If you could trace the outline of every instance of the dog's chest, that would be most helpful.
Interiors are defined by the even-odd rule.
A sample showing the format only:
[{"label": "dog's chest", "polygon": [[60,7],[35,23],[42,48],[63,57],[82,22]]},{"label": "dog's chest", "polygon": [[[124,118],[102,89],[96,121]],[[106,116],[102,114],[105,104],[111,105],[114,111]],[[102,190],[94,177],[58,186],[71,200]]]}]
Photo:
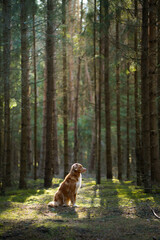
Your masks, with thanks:
[{"label": "dog's chest", "polygon": [[82,179],[82,175],[80,174],[79,178],[76,184],[76,193],[78,190],[81,186]]}]

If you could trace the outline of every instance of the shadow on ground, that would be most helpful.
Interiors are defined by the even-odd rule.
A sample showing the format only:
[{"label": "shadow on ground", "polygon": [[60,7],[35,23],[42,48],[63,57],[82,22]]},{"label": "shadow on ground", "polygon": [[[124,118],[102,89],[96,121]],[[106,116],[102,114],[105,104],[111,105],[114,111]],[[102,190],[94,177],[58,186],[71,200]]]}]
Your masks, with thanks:
[{"label": "shadow on ground", "polygon": [[[144,194],[143,190],[134,186],[131,182],[123,182],[121,183],[115,180],[111,181],[102,181],[102,185],[96,185],[94,179],[84,179],[82,188],[77,197],[78,208],[66,207],[48,208],[47,204],[53,197],[53,191],[57,189],[49,189],[47,193],[45,189],[37,189],[30,193],[24,192],[23,201],[19,201],[19,197],[16,198],[16,189],[14,195],[9,197],[2,201],[0,201],[0,206],[4,205],[2,212],[0,209],[0,239],[15,240],[27,240],[25,239],[34,240],[38,239],[41,240],[77,240],[82,239],[89,240],[126,240],[139,239],[143,240],[160,239],[160,222],[152,214],[148,206],[149,203],[159,211],[160,196],[157,196]],[[33,201],[29,201],[29,199],[33,199]],[[45,203],[41,201],[45,199]],[[12,200],[9,198],[12,196]]]}]

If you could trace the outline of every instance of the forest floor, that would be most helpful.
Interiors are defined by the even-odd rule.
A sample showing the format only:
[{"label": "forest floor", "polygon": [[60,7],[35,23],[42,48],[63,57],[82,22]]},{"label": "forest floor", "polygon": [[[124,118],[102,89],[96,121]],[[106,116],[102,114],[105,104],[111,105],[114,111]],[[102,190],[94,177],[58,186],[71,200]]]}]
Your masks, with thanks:
[{"label": "forest floor", "polygon": [[28,190],[19,190],[15,188],[8,189],[5,196],[0,198],[0,239],[14,240],[76,240],[80,239],[91,240],[133,240],[145,240],[160,239],[160,220],[154,216],[150,209],[149,205],[154,209],[156,213],[160,215],[160,194],[145,194],[142,189],[135,186],[130,182],[120,182],[117,180],[109,181],[103,180],[101,185],[96,186],[94,179],[83,179],[82,187],[79,191],[77,198],[77,202],[78,208],[66,207],[48,208],[47,203],[53,199],[53,195],[62,179],[53,179],[53,188],[48,189],[44,189],[42,180],[32,181],[28,181]]}]

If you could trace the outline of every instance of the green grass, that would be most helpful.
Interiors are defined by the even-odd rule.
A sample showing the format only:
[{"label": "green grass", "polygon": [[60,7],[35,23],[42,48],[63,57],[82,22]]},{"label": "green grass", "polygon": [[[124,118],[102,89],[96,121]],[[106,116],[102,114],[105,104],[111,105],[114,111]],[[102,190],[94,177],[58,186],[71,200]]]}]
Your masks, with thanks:
[{"label": "green grass", "polygon": [[31,181],[31,179],[28,183],[29,188],[26,190],[19,190],[14,187],[7,190],[6,196],[0,198],[0,239],[15,239],[19,240],[28,239],[32,240],[37,239],[53,240],[57,239],[61,240],[66,239],[70,240],[83,239],[105,239],[110,240],[127,239],[136,239],[147,240],[155,238],[160,238],[160,221],[154,217],[149,207],[149,205],[153,207],[157,213],[160,213],[160,196],[157,194],[145,194],[143,190],[133,185],[132,182],[120,182],[117,180],[110,181],[102,180],[102,185],[96,185],[95,180],[93,179],[84,179],[80,190],[77,197],[77,202],[78,208],[66,207],[61,207],[48,209],[47,203],[52,200],[58,186],[62,179],[53,179],[53,188],[47,189],[43,189],[43,180]]}]

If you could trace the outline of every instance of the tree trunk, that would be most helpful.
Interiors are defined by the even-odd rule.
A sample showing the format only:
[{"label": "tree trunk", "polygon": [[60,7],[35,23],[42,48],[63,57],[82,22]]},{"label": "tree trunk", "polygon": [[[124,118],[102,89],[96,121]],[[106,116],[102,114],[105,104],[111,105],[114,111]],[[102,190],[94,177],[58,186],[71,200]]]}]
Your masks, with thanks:
[{"label": "tree trunk", "polygon": [[157,15],[158,21],[157,33],[158,45],[158,49],[157,64],[158,73],[157,77],[158,87],[158,92],[157,90],[158,94],[158,121],[159,137],[159,147],[160,145],[160,1],[158,1]]},{"label": "tree trunk", "polygon": [[34,80],[34,180],[38,179],[37,178],[37,76],[36,59],[36,41],[35,24],[35,1],[33,4],[33,10],[32,8],[33,12],[32,14],[33,24],[33,64]]},{"label": "tree trunk", "polygon": [[81,59],[82,58],[78,57],[78,71],[77,75],[76,90],[75,105],[75,109],[74,124],[74,162],[78,162],[78,148],[79,150],[78,143],[78,107],[79,91],[80,76],[81,66]]},{"label": "tree trunk", "polygon": [[90,154],[89,165],[89,173],[92,173],[95,169],[95,161],[96,151],[95,153],[96,147],[96,143],[95,145],[96,140],[95,131],[95,126],[93,122],[92,133],[91,148]]},{"label": "tree trunk", "polygon": [[[127,155],[126,153],[127,161],[127,180],[131,179],[130,178],[131,173],[130,162],[130,63],[128,59],[127,66],[127,92],[126,96],[127,94],[127,98],[126,115],[126,147]],[[129,55],[129,50],[130,46],[129,37],[129,30],[127,35],[128,47],[128,57]],[[128,16],[127,19],[129,23],[130,18],[129,14],[128,12]]]},{"label": "tree trunk", "polygon": [[75,17],[74,14],[74,10],[72,4],[72,2],[74,1],[70,0],[68,2],[68,32],[70,37],[68,47],[68,65],[69,77],[68,81],[69,89],[69,116],[71,121],[73,120],[74,114],[74,67],[73,50],[73,31],[75,31],[74,27],[74,23],[73,18]]},{"label": "tree trunk", "polygon": [[47,88],[47,105],[46,118],[47,116],[46,123],[46,156],[45,167],[44,186],[47,187],[51,187],[52,183],[53,161],[54,158],[53,153],[53,133],[54,135],[53,128],[53,100],[55,92],[54,91],[54,80],[55,82],[54,75],[54,33],[53,35],[54,29],[53,30],[54,22],[54,0],[47,0],[47,22],[46,43],[46,58]]},{"label": "tree trunk", "polygon": [[160,184],[160,170],[159,149],[159,143],[158,126],[158,122],[157,101],[157,70],[156,72],[157,64],[157,58],[156,54],[157,48],[157,42],[156,40],[157,34],[156,30],[157,26],[156,27],[157,20],[156,16],[157,8],[157,1],[155,0],[150,0],[149,3],[149,83],[150,111],[150,133],[151,161],[151,180],[154,182],[159,182]]},{"label": "tree trunk", "polygon": [[141,99],[142,105],[142,163],[143,169],[142,169],[144,188],[145,188],[145,192],[150,192],[151,187],[150,160],[150,128],[149,107],[149,88],[148,67],[148,0],[143,0],[142,11],[142,38],[141,42],[142,46],[141,61],[141,87],[142,101]]},{"label": "tree trunk", "polygon": [[[58,154],[58,137],[57,120],[57,115],[56,98],[56,81],[54,81],[53,86],[54,90],[53,101],[53,154],[54,158],[52,159],[55,161],[52,161],[53,169],[53,174],[57,174],[56,175],[59,173],[59,169]],[[54,65],[55,67],[53,68],[56,69],[55,52],[55,49],[54,51]],[[56,79],[56,73],[54,69],[53,75],[54,79]],[[55,31],[53,34],[55,35]]]},{"label": "tree trunk", "polygon": [[127,63],[127,68],[128,72],[127,77],[127,111],[126,122],[127,120],[126,129],[126,133],[127,137],[126,140],[127,160],[127,180],[131,179],[130,178],[130,134],[129,136],[130,130],[129,132],[130,126],[130,110],[129,112],[130,108],[130,82],[129,84],[130,79],[129,68],[129,63]]},{"label": "tree trunk", "polygon": [[39,172],[39,176],[43,178],[44,176],[45,163],[46,155],[46,120],[47,116],[46,115],[47,101],[46,97],[47,99],[47,86],[46,71],[46,67],[44,70],[44,79],[43,96],[43,118],[42,135],[42,141],[41,146],[40,161]]},{"label": "tree trunk", "polygon": [[94,77],[94,86],[95,102],[95,117],[94,121],[95,125],[95,143],[94,141],[95,147],[95,152],[94,150],[93,155],[94,153],[93,158],[95,162],[94,164],[96,167],[97,163],[97,74],[96,53],[96,36],[97,38],[96,29],[96,24],[97,20],[96,22],[97,14],[97,2],[98,1],[94,0],[94,17],[93,34],[93,46],[94,48],[93,57]]},{"label": "tree trunk", "polygon": [[[30,96],[31,98],[30,93],[30,89],[29,87],[28,94],[28,112],[27,119],[28,123],[26,124],[28,124],[27,137],[28,141],[27,139],[27,156],[28,154],[27,159],[27,176],[32,177],[33,164],[32,155],[32,136],[31,121],[31,107]],[[28,83],[29,85],[29,82]]]},{"label": "tree trunk", "polygon": [[20,170],[20,177],[19,188],[23,189],[27,187],[26,178],[27,167],[28,155],[28,123],[29,103],[29,97],[28,99],[29,93],[29,51],[28,47],[27,30],[27,23],[26,25],[27,19],[27,12],[28,14],[27,8],[27,4],[25,0],[21,0],[21,51],[21,87],[22,93],[21,114],[21,149]]},{"label": "tree trunk", "polygon": [[87,80],[87,87],[89,91],[88,90],[88,94],[89,104],[95,105],[94,104],[94,98],[92,84],[90,73],[89,71],[87,59],[85,57],[85,76]]},{"label": "tree trunk", "polygon": [[64,178],[68,173],[69,166],[68,159],[68,102],[67,85],[67,64],[66,43],[66,0],[62,0],[62,16],[63,34],[63,47],[62,45],[63,51],[63,117],[64,135]]},{"label": "tree trunk", "polygon": [[100,17],[99,15],[100,23],[100,31],[99,48],[99,78],[97,82],[97,101],[98,99],[97,106],[97,170],[96,179],[96,183],[99,184],[101,183],[101,94],[102,76],[102,0],[100,0]]},{"label": "tree trunk", "polygon": [[3,69],[4,89],[4,160],[6,167],[5,169],[6,173],[6,186],[11,186],[11,149],[10,130],[10,81],[10,57],[11,33],[10,29],[11,21],[11,1],[9,0],[5,1],[3,0],[3,45],[4,43],[3,52]]},{"label": "tree trunk", "polygon": [[117,100],[117,150],[118,168],[118,179],[121,180],[122,180],[122,165],[121,142],[121,128],[120,111],[120,78],[119,73],[120,75],[119,57],[119,28],[120,14],[119,10],[116,10],[116,82]]},{"label": "tree trunk", "polygon": [[[4,170],[3,168],[4,166],[3,162],[4,163],[3,153],[4,148],[3,148],[4,146],[3,141],[4,143],[3,138],[3,98],[1,94],[0,99],[0,181],[1,187],[0,189],[2,194],[3,191],[3,195],[5,191],[5,188],[2,192],[2,186],[5,187],[3,180],[3,176]],[[0,71],[0,84],[2,81],[1,72],[1,68]],[[1,55],[1,51],[0,54]],[[1,57],[0,58],[1,60]]]},{"label": "tree trunk", "polygon": [[106,137],[106,162],[107,172],[106,170],[107,176],[106,174],[107,179],[112,179],[112,163],[111,144],[111,126],[110,101],[110,93],[109,74],[109,29],[110,25],[109,18],[109,1],[107,0],[105,2],[104,0],[105,18],[105,79],[104,83],[105,97],[105,119]]},{"label": "tree trunk", "polygon": [[[89,173],[92,173],[95,169],[95,137],[96,139],[95,132],[95,124],[93,121],[92,130],[92,134],[91,147],[89,161]],[[89,90],[88,92],[89,104],[92,104],[90,105],[94,106],[94,91],[93,93],[91,78],[88,67],[87,59],[85,57],[85,72],[88,86],[87,86]]]},{"label": "tree trunk", "polygon": [[[75,100],[75,109],[74,114],[75,112],[74,121],[74,162],[78,162],[78,153],[79,149],[78,142],[78,117],[79,103],[78,105],[79,97],[79,86],[80,82],[81,66],[81,56],[79,56],[78,59],[78,67],[77,76],[76,87],[75,91],[76,89]],[[80,30],[79,34],[81,34],[82,28],[83,11],[83,0],[81,0],[81,9],[80,26]],[[80,44],[80,37],[79,39],[79,46]]]},{"label": "tree trunk", "polygon": [[5,193],[5,179],[4,172],[5,174],[4,168],[5,170],[4,159],[3,155],[4,153],[4,135],[3,114],[3,106],[4,98],[2,93],[3,91],[2,87],[3,87],[2,70],[2,49],[1,51],[2,45],[2,32],[0,29],[0,183],[1,185],[0,190],[2,195],[6,194]]},{"label": "tree trunk", "polygon": [[13,179],[16,180],[17,180],[17,179],[19,175],[19,169],[18,165],[19,161],[19,151],[18,147],[19,147],[17,143],[13,137],[11,142],[12,146],[12,153],[11,151],[12,159],[12,163],[13,175]]},{"label": "tree trunk", "polygon": [[[137,29],[137,25],[135,26],[134,37],[134,42],[135,60],[135,64],[134,81],[134,86],[135,90],[134,94],[135,102],[135,119],[136,137],[136,150],[135,148],[136,154],[136,169],[137,181],[137,185],[140,186],[141,184],[141,169],[140,146],[140,112],[139,107],[140,109],[139,102],[139,92],[138,75],[137,63],[138,59],[138,48]],[[138,19],[138,4],[137,0],[135,0],[135,10],[134,14],[136,22]]]}]

